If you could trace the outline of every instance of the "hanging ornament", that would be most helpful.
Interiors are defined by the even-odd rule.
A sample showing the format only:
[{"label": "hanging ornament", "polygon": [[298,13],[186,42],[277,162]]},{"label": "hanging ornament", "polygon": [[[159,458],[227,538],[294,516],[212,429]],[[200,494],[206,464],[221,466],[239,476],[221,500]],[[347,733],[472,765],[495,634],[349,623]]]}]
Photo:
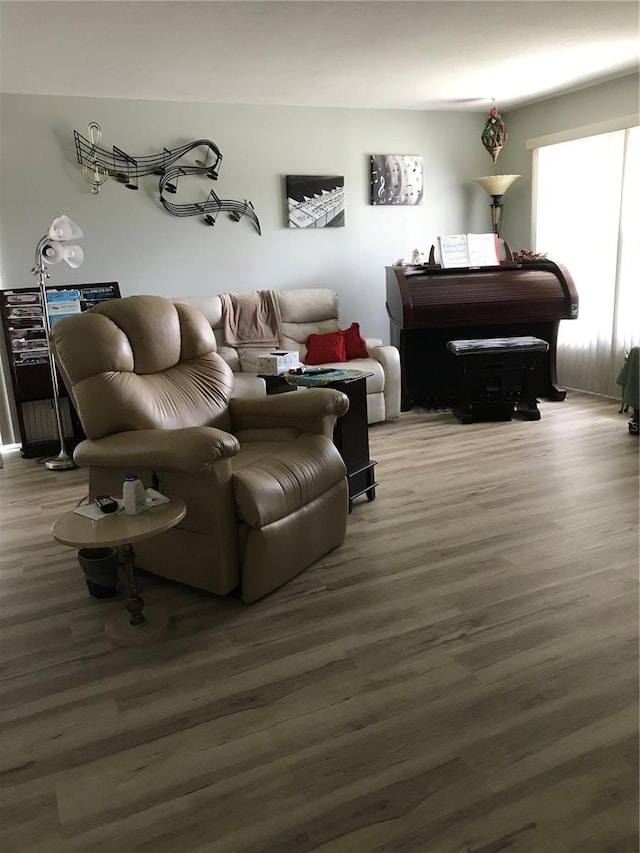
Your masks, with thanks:
[{"label": "hanging ornament", "polygon": [[493,104],[489,112],[481,137],[482,143],[491,156],[494,164],[508,138],[505,125],[495,105],[495,100],[493,100]]}]

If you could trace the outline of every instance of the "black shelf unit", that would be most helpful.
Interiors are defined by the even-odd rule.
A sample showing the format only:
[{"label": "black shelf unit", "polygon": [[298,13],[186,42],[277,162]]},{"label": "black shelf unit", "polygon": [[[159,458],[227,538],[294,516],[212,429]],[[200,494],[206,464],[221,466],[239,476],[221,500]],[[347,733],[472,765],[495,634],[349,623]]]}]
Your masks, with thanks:
[{"label": "black shelf unit", "polygon": [[[39,286],[0,290],[0,308],[21,440],[22,457],[33,458],[55,454],[59,450],[47,343]],[[71,313],[83,312],[104,301],[120,297],[118,282],[101,282],[76,285],[48,285],[46,289],[50,323],[54,324],[68,308]],[[60,408],[65,436],[70,449],[85,437],[74,409],[70,402],[63,382],[59,376]]]}]

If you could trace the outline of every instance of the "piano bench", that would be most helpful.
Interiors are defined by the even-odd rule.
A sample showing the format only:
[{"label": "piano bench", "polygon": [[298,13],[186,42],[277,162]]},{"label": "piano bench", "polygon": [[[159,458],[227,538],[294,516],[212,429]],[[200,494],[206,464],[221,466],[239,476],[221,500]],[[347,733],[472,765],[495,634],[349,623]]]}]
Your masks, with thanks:
[{"label": "piano bench", "polygon": [[466,424],[481,420],[498,421],[511,421],[514,409],[527,420],[540,420],[540,414],[537,403],[534,379],[537,361],[549,348],[549,344],[542,339],[526,336],[498,338],[453,340],[447,342],[447,349],[455,361],[456,385],[453,412],[461,423]]}]

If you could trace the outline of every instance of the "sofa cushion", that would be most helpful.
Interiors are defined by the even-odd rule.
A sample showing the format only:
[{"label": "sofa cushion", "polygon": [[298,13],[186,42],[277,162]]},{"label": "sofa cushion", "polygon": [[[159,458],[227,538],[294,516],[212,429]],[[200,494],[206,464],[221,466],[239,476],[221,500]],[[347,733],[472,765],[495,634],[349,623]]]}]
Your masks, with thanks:
[{"label": "sofa cushion", "polygon": [[320,365],[329,362],[344,362],[347,360],[345,338],[344,332],[338,331],[321,334],[310,334],[306,343],[307,351],[305,363],[309,365]]},{"label": "sofa cushion", "polygon": [[349,328],[344,330],[346,356],[347,360],[359,358],[368,358],[368,353],[366,344],[361,335],[359,323],[353,322]]},{"label": "sofa cushion", "polygon": [[282,323],[300,325],[320,323],[330,319],[334,319],[336,329],[339,315],[338,310],[337,292],[333,290],[324,288],[307,288],[294,290],[281,290],[277,291]]}]

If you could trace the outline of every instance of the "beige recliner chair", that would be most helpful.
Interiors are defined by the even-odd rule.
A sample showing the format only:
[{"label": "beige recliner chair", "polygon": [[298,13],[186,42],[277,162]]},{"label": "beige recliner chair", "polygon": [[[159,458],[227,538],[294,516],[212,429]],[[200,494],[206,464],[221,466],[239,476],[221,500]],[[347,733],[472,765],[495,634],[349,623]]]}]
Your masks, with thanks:
[{"label": "beige recliner chair", "polygon": [[184,498],[188,514],[176,528],[136,544],[137,565],[144,570],[222,595],[239,588],[244,601],[251,602],[279,587],[344,541],[349,498],[344,465],[331,439],[336,418],[346,412],[349,402],[344,394],[328,389],[266,397],[232,398],[233,372],[217,352],[213,330],[197,309],[156,296],[136,296],[107,302],[83,314],[59,321],[52,329],[52,350],[87,437],[74,451],[76,464],[89,468],[90,497],[105,493],[120,497],[125,476],[134,471],[148,488],[157,476],[161,491]]}]

